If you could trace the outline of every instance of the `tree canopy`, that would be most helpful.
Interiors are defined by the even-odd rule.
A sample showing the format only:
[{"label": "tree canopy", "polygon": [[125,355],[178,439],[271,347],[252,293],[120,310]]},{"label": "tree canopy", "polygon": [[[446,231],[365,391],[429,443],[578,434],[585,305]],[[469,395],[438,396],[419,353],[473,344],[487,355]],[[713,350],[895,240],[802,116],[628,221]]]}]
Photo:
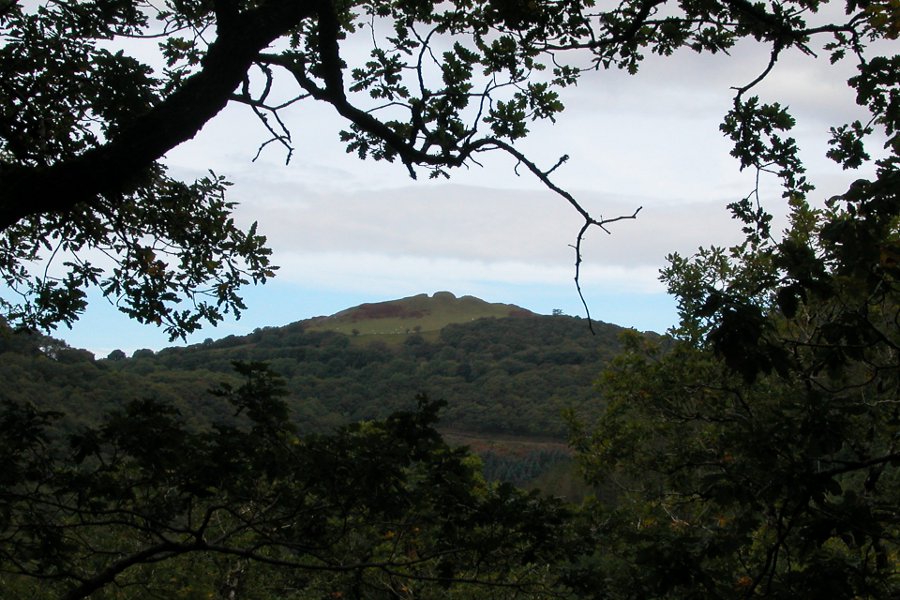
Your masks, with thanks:
[{"label": "tree canopy", "polygon": [[[838,10],[822,2],[806,0],[757,3],[740,0],[709,2],[629,0],[605,7],[583,0],[520,2],[506,0],[313,2],[220,0],[141,2],[121,0],[26,2],[7,0],[0,5],[0,244],[3,314],[16,325],[45,329],[74,321],[85,307],[86,288],[95,286],[130,317],[164,326],[173,339],[243,308],[239,286],[273,276],[270,254],[255,226],[244,232],[233,223],[226,179],[216,173],[190,183],[172,179],[161,160],[166,152],[189,140],[229,103],[242,103],[271,135],[265,145],[280,145],[290,158],[292,136],[279,115],[313,100],[330,104],[347,123],[339,137],[361,158],[401,162],[411,175],[447,176],[455,167],[475,165],[484,152],[506,152],[576,209],[585,220],[574,247],[579,265],[581,237],[587,229],[626,217],[596,218],[550,179],[557,165],[536,165],[514,147],[534,120],[555,119],[563,109],[558,90],[576,84],[586,72],[615,68],[635,73],[647,54],[669,55],[682,48],[711,53],[726,52],[748,38],[768,47],[772,60],[758,78],[740,89],[725,125],[743,165],[771,166],[794,177],[793,187],[805,187],[790,139],[782,136],[792,120],[782,107],[744,96],[789,51],[812,53],[824,45],[831,60],[853,60],[861,73],[849,82],[872,112],[873,123],[836,124],[833,153],[848,166],[858,166],[865,156],[859,144],[877,122],[891,134],[895,123],[882,118],[897,101],[884,94],[897,67],[890,58],[869,59],[866,46],[871,40],[897,37],[896,10],[890,2],[849,2]],[[350,38],[369,40],[368,56],[354,63],[341,51]],[[157,49],[156,54],[134,50],[138,39]]]},{"label": "tree canopy", "polygon": [[893,598],[900,592],[898,397],[900,381],[900,269],[895,255],[900,244],[900,200],[896,183],[858,181],[850,194],[817,211],[797,199],[792,204],[792,224],[782,236],[770,235],[765,219],[754,221],[745,243],[728,249],[708,248],[689,258],[673,255],[663,277],[680,301],[682,318],[673,347],[667,353],[637,337],[606,373],[601,384],[609,404],[596,429],[575,435],[586,474],[606,493],[592,511],[599,532],[592,553],[597,562],[585,564],[575,579],[602,598],[764,597],[769,598]]},{"label": "tree canopy", "polygon": [[450,448],[433,428],[440,404],[420,397],[417,410],[396,413],[385,419],[346,426],[329,435],[296,436],[291,426],[280,380],[260,363],[236,364],[243,383],[218,387],[214,394],[244,418],[237,426],[213,422],[201,431],[187,426],[174,406],[150,399],[136,400],[108,413],[101,423],[64,436],[52,424],[60,416],[25,403],[0,402],[0,457],[5,465],[0,481],[0,583],[5,598],[60,598],[123,597],[257,598],[465,597],[473,587],[493,591],[495,597],[541,597],[547,584],[546,565],[561,555],[566,513],[558,501],[518,491],[509,485],[487,486],[465,448]]},{"label": "tree canopy", "polygon": [[[874,178],[856,180],[847,192],[818,205],[807,201],[813,187],[806,181],[792,141],[775,134],[792,123],[782,109],[771,105],[752,120],[753,130],[731,115],[722,128],[735,142],[735,155],[747,166],[778,173],[790,212],[787,227],[780,233],[758,191],[730,206],[746,237],[731,248],[704,248],[691,258],[673,254],[661,276],[678,301],[681,321],[672,331],[676,343],[666,352],[635,337],[600,383],[609,404],[596,429],[575,432],[586,474],[607,493],[594,512],[599,532],[593,565],[588,560],[574,579],[603,598],[763,597],[768,598],[893,598],[900,592],[898,398],[900,394],[900,155],[897,57],[876,57],[862,65],[851,83],[858,91],[858,102],[871,110],[872,120],[834,129],[829,157],[848,170],[870,161],[862,139],[879,126],[887,138],[886,153],[874,162]],[[896,10],[888,25],[885,37],[896,37]],[[757,131],[772,143],[761,145]]]}]

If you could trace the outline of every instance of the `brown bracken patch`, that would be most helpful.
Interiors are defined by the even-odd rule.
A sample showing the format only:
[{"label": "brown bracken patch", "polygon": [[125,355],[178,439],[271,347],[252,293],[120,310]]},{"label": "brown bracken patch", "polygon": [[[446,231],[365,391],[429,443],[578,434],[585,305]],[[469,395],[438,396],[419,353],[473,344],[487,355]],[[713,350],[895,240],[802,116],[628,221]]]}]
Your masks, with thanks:
[{"label": "brown bracken patch", "polygon": [[361,320],[391,318],[405,318],[414,319],[423,317],[431,311],[407,309],[401,305],[390,303],[378,303],[376,304],[365,304],[361,305],[352,313],[351,320],[354,322]]}]

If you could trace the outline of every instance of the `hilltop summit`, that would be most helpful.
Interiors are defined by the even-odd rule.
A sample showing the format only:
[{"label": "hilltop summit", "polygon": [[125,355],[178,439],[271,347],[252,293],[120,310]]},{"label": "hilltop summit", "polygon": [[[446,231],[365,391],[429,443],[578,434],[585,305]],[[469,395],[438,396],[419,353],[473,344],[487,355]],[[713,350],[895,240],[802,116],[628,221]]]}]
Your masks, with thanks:
[{"label": "hilltop summit", "polygon": [[405,298],[375,303],[367,303],[341,311],[329,317],[320,317],[310,321],[308,327],[313,330],[328,330],[351,334],[395,334],[399,333],[437,331],[450,324],[463,323],[483,318],[499,318],[533,316],[533,312],[515,305],[498,303],[490,303],[473,296],[458,297],[448,291],[439,291],[430,296],[424,293]]}]

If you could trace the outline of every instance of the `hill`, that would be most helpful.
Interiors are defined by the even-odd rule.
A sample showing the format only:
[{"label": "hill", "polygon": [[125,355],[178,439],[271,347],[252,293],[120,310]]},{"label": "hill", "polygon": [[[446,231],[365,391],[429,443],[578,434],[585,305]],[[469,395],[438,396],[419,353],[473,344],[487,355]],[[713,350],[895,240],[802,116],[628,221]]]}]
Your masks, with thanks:
[{"label": "hill", "polygon": [[[286,378],[292,407],[302,430],[322,430],[350,421],[377,418],[412,405],[418,392],[448,401],[442,417],[446,427],[471,432],[565,438],[566,428],[561,412],[569,408],[590,416],[599,412],[599,403],[592,384],[608,360],[618,352],[621,327],[595,322],[593,336],[586,321],[573,317],[532,315],[480,319],[451,324],[430,332],[403,329],[402,333],[347,334],[326,328],[330,321],[321,319],[278,327],[258,329],[248,336],[232,336],[206,344],[164,350],[158,353],[139,352],[130,360],[112,362],[111,366],[124,373],[139,373],[153,381],[179,380],[205,372],[210,379],[228,377],[234,360],[264,361]],[[353,310],[330,322],[340,328],[352,321]],[[432,320],[444,319],[439,310],[428,314]],[[357,320],[365,326],[378,319]]]},{"label": "hill", "polygon": [[590,420],[602,410],[603,402],[592,385],[608,361],[618,352],[622,327],[595,321],[593,335],[586,321],[575,317],[537,315],[511,305],[490,304],[478,299],[441,293],[352,308],[333,315],[186,347],[138,351],[130,358],[115,352],[103,361],[46,336],[0,335],[0,376],[7,383],[3,395],[66,413],[70,429],[95,421],[102,414],[129,401],[151,397],[174,404],[188,422],[200,428],[236,419],[227,404],[207,391],[224,381],[237,384],[232,365],[234,361],[265,361],[285,379],[289,405],[300,432],[323,432],[348,422],[377,418],[412,407],[419,392],[447,402],[440,425],[449,437],[476,449],[484,456],[488,474],[522,483],[567,460],[565,410]]},{"label": "hill", "polygon": [[450,292],[435,292],[431,297],[425,294],[378,303],[368,303],[342,311],[328,317],[319,317],[305,322],[308,330],[336,331],[348,335],[405,335],[413,332],[422,333],[439,331],[448,325],[469,322],[485,318],[495,318],[535,316],[535,313],[514,305],[487,302],[472,296],[457,297]]}]

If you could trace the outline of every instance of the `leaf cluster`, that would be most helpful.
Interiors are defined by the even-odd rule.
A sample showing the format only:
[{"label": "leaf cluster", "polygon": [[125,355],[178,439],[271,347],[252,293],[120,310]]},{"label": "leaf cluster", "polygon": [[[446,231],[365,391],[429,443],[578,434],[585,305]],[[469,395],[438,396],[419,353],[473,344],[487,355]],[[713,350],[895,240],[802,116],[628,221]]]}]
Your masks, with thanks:
[{"label": "leaf cluster", "polygon": [[861,142],[876,122],[888,135],[889,155],[875,161],[875,178],[858,180],[819,209],[810,206],[789,143],[771,134],[792,124],[780,109],[747,103],[760,130],[731,128],[738,155],[761,170],[775,164],[789,205],[789,225],[779,237],[771,231],[772,218],[756,193],[730,206],[747,239],[733,248],[705,248],[689,259],[674,254],[661,276],[678,299],[682,323],[672,331],[677,341],[668,353],[636,337],[604,376],[601,386],[609,403],[596,431],[576,430],[575,437],[586,473],[606,491],[594,513],[602,533],[599,555],[572,572],[577,585],[593,582],[603,573],[614,573],[601,586],[611,597],[767,597],[891,598],[900,590],[897,515],[900,456],[898,449],[900,370],[900,275],[894,255],[900,236],[897,160],[893,134],[895,79],[881,75],[853,80],[874,116],[868,127],[857,124],[840,130],[830,156],[849,169],[868,160]]}]

